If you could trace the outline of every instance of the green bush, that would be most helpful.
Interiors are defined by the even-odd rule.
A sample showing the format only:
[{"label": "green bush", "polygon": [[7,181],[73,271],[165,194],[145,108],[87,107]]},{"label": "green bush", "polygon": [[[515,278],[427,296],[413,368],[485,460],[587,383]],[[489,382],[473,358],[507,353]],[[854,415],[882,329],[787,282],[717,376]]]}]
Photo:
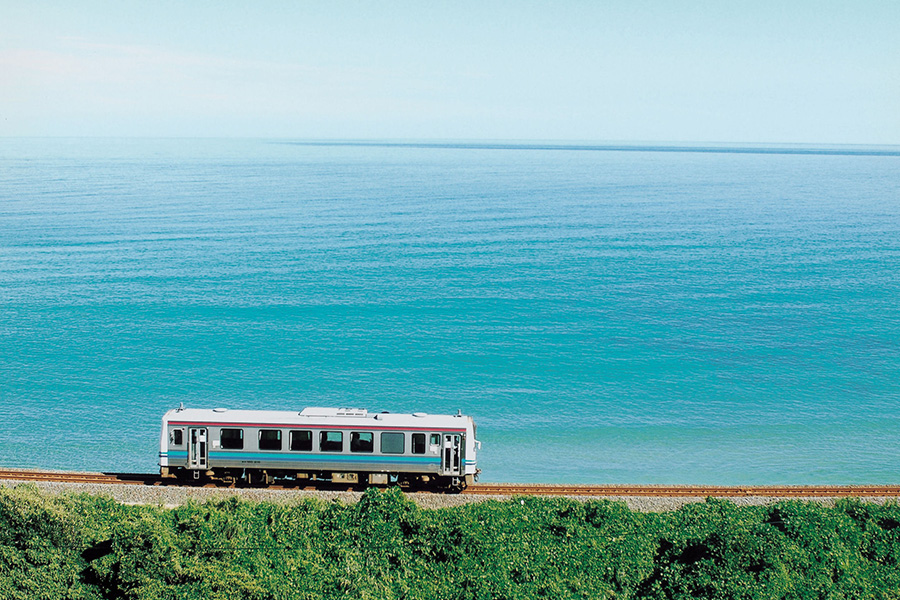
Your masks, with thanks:
[{"label": "green bush", "polygon": [[683,598],[730,598],[755,599],[900,598],[900,507],[846,500],[833,507],[804,502],[782,502],[766,507],[739,507],[729,501],[712,499],[667,513],[638,513],[619,502],[524,498],[503,502],[489,501],[435,511],[419,508],[396,489],[368,491],[356,505],[307,500],[290,506],[233,499],[178,507],[126,506],[107,498],[84,495],[45,496],[32,486],[0,489],[0,599],[253,599],[376,598],[380,599]]},{"label": "green bush", "polygon": [[94,595],[78,583],[84,562],[79,553],[83,550],[82,538],[75,522],[70,516],[72,505],[71,499],[45,496],[33,485],[22,485],[13,490],[0,488],[0,598],[7,600],[26,600],[68,598],[90,598]]}]

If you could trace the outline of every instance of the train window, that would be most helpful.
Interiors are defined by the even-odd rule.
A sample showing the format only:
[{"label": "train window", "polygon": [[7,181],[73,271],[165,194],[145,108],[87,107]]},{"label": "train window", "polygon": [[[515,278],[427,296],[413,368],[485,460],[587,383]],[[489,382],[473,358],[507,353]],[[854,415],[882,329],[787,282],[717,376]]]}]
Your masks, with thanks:
[{"label": "train window", "polygon": [[172,433],[171,438],[171,444],[175,446],[181,446],[183,443],[183,429],[176,429],[171,432]]},{"label": "train window", "polygon": [[222,449],[243,449],[244,445],[243,440],[243,429],[220,429],[220,444]]},{"label": "train window", "polygon": [[413,454],[425,454],[426,450],[426,435],[422,433],[416,433],[412,435],[412,446],[411,450]]},{"label": "train window", "polygon": [[320,450],[324,452],[340,452],[343,450],[342,437],[342,432],[338,431],[322,431],[320,434]]},{"label": "train window", "polygon": [[389,454],[404,454],[404,434],[399,432],[383,432],[381,435],[381,452]]},{"label": "train window", "polygon": [[290,431],[290,450],[295,451],[312,451],[312,431]]},{"label": "train window", "polygon": [[280,451],[282,448],[282,434],[281,430],[259,430],[259,450],[271,450]]},{"label": "train window", "polygon": [[350,448],[351,452],[364,452],[369,453],[373,452],[374,446],[374,434],[370,432],[351,432],[350,443]]},{"label": "train window", "polygon": [[440,434],[431,434],[430,440],[430,444],[433,445],[440,445]]}]

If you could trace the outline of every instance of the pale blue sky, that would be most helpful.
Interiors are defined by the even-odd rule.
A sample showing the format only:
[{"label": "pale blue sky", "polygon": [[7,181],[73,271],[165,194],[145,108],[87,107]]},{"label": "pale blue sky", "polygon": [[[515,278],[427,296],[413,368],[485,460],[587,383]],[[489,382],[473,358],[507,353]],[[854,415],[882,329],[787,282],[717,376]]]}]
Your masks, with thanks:
[{"label": "pale blue sky", "polygon": [[458,139],[900,144],[900,1],[770,1],[414,2],[57,2],[0,0],[0,136],[248,136],[329,139]]}]

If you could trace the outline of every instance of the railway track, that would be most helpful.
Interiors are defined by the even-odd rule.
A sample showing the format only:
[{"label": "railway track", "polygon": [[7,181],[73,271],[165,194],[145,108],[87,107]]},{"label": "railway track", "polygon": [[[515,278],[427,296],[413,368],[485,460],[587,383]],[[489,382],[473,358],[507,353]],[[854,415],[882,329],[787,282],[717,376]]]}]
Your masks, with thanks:
[{"label": "railway track", "polygon": [[31,481],[92,484],[119,484],[142,485],[153,485],[160,481],[159,475],[147,474],[99,473],[53,471],[17,470],[0,470],[0,480]]},{"label": "railway track", "polygon": [[[471,486],[462,492],[466,495],[597,496],[695,497],[775,497],[784,498],[809,497],[900,497],[900,486],[712,486],[586,485],[508,484],[482,483]],[[86,484],[117,484],[155,486],[220,487],[207,481],[187,482],[161,478],[155,474],[97,473],[0,469],[0,480],[33,481]],[[268,489],[314,490],[320,489],[304,483],[297,485],[271,485]],[[323,487],[330,490],[361,490],[356,488],[331,484]]]},{"label": "railway track", "polygon": [[638,486],[627,485],[603,486],[591,485],[497,484],[484,483],[467,488],[463,493],[481,495],[542,495],[565,496],[638,496],[661,497],[742,497],[753,496],[791,498],[796,497],[871,497],[900,496],[900,486],[650,486],[646,485]]}]

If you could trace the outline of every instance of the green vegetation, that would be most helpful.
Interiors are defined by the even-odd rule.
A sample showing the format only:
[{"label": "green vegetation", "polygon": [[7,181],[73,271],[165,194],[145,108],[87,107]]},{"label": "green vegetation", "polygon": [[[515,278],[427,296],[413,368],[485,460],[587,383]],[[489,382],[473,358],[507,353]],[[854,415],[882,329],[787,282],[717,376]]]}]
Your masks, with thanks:
[{"label": "green vegetation", "polygon": [[436,510],[420,509],[397,491],[368,491],[357,505],[308,501],[292,506],[231,500],[171,508],[122,505],[110,499],[86,495],[52,496],[26,485],[14,489],[0,488],[0,599],[150,599],[457,598],[744,598],[749,599],[900,598],[900,507],[847,500],[832,508],[813,503],[785,502],[765,507],[738,507],[729,501],[711,500],[668,513],[638,513],[618,502],[528,498]]}]

